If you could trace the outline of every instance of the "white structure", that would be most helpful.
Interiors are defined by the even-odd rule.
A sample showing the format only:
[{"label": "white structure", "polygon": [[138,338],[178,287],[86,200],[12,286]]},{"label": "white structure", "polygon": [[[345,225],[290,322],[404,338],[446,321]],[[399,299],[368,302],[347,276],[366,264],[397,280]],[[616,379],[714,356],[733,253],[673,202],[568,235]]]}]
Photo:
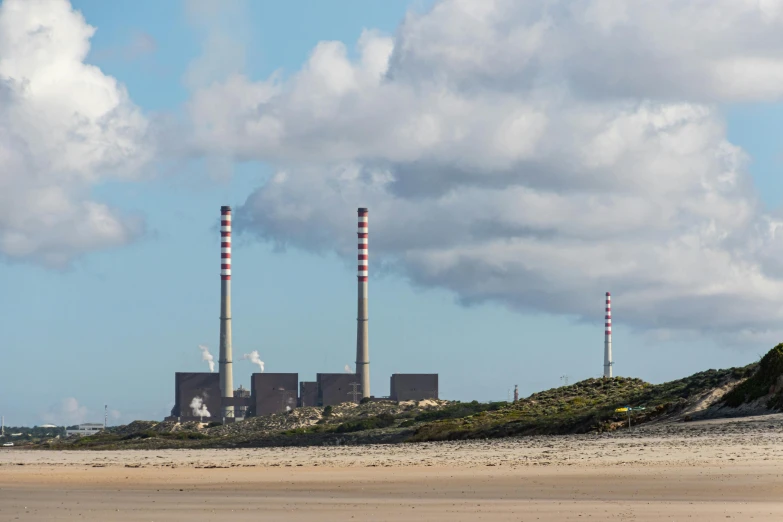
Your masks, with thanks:
[{"label": "white structure", "polygon": [[74,435],[83,436],[94,435],[103,431],[103,424],[99,423],[87,423],[83,424],[79,424],[77,429],[73,430],[69,429],[66,430],[66,436],[70,436]]},{"label": "white structure", "polygon": [[612,355],[611,307],[611,297],[610,292],[606,292],[605,324],[605,335],[604,358],[604,369],[603,376],[606,378],[612,378],[612,368],[613,364]]}]

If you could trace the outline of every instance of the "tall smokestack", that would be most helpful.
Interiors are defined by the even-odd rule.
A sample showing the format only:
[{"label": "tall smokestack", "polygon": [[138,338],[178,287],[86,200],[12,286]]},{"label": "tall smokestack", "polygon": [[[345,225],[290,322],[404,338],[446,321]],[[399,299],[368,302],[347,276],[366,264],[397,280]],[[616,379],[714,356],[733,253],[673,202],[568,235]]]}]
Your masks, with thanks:
[{"label": "tall smokestack", "polygon": [[[224,400],[233,397],[232,341],[231,328],[231,208],[227,206],[221,206],[221,305],[220,328],[219,370],[221,395]],[[223,405],[222,414],[225,419],[234,418],[234,405]]]},{"label": "tall smokestack", "polygon": [[357,327],[357,345],[356,372],[361,384],[362,398],[370,396],[369,356],[368,335],[368,208],[358,208],[358,304]]},{"label": "tall smokestack", "polygon": [[611,297],[610,292],[606,292],[605,324],[605,339],[604,362],[604,378],[612,378],[612,368],[613,364],[612,357],[612,336],[611,323]]}]

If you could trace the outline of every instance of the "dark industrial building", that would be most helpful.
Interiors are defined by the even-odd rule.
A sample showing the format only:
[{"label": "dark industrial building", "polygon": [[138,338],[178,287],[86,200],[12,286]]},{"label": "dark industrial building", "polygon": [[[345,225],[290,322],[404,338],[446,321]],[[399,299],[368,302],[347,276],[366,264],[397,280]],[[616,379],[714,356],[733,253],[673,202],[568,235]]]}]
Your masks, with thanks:
[{"label": "dark industrial building", "polygon": [[282,412],[297,407],[298,385],[298,373],[254,373],[251,378],[251,394],[253,414],[257,416]]},{"label": "dark industrial building", "polygon": [[324,406],[335,405],[347,402],[358,402],[362,397],[360,384],[356,374],[342,373],[317,373],[318,402],[318,406]]},{"label": "dark industrial building", "polygon": [[249,411],[252,404],[251,399],[251,392],[240,385],[234,392],[235,404],[235,418],[244,418],[249,416]]},{"label": "dark industrial building", "polygon": [[392,374],[390,381],[390,399],[396,401],[434,399],[438,399],[438,374]]},{"label": "dark industrial building", "polygon": [[175,377],[175,405],[172,411],[172,417],[179,417],[182,421],[193,420],[200,420],[199,416],[194,414],[190,404],[194,398],[199,397],[211,417],[215,417],[220,420],[221,412],[220,373],[204,373],[200,372],[194,373],[176,372]]},{"label": "dark industrial building", "polygon": [[299,392],[299,406],[318,406],[318,383],[314,381],[309,382],[301,382]]}]

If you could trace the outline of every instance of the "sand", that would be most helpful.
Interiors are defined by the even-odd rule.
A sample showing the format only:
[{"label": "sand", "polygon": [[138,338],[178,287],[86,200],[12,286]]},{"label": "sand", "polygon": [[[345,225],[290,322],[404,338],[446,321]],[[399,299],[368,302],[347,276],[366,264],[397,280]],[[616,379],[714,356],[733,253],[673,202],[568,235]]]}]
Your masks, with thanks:
[{"label": "sand", "polygon": [[713,421],[643,427],[610,436],[590,435],[390,446],[265,449],[130,451],[109,452],[2,450],[0,454],[0,520],[189,521],[311,520],[444,521],[694,520],[783,520],[783,417],[778,415],[733,421]]}]

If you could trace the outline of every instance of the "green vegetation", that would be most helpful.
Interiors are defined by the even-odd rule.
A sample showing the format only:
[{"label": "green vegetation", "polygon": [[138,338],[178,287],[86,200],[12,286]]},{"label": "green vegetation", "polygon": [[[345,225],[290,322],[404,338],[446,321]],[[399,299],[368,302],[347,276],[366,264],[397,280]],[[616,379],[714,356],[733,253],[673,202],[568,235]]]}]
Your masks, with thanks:
[{"label": "green vegetation", "polygon": [[[724,396],[724,402],[727,406],[734,407],[753,401],[771,393],[776,393],[768,402],[767,407],[775,409],[783,409],[783,389],[775,389],[775,387],[780,388],[779,380],[783,374],[783,342],[768,352],[754,368],[750,368],[750,377]],[[755,368],[755,373],[751,372]]]},{"label": "green vegetation", "polygon": [[332,413],[333,409],[331,405],[329,405],[325,407],[323,411],[323,417],[330,417]]},{"label": "green vegetation", "polygon": [[38,443],[47,440],[65,436],[65,427],[46,428],[40,427],[25,427],[5,426],[5,436],[0,436],[0,443],[12,442],[16,445],[22,445]]},{"label": "green vegetation", "polygon": [[363,419],[345,422],[337,426],[335,430],[338,433],[347,433],[375,429],[387,428],[393,426],[395,423],[395,418],[393,415],[386,413],[381,413],[379,415]]},{"label": "green vegetation", "polygon": [[305,435],[317,433],[324,433],[330,431],[330,428],[326,426],[320,424],[316,424],[311,426],[303,427],[287,430],[282,432],[282,435],[286,436],[290,436]]},{"label": "green vegetation", "polygon": [[427,422],[446,419],[460,418],[486,411],[496,411],[508,406],[508,402],[500,402],[480,403],[476,400],[469,403],[457,402],[441,409],[423,412],[414,417],[417,422]]},{"label": "green vegetation", "polygon": [[121,438],[121,440],[143,439],[154,438],[165,438],[179,440],[199,440],[208,439],[209,437],[205,434],[198,432],[185,431],[171,432],[144,431],[144,432],[135,433],[127,435]]},{"label": "green vegetation", "polygon": [[104,446],[113,443],[118,442],[124,438],[116,434],[104,433],[94,435],[81,437],[72,443],[72,448],[84,449],[99,446]]},{"label": "green vegetation", "polygon": [[[653,385],[635,378],[590,379],[568,386],[540,392],[513,404],[500,403],[488,404],[456,404],[439,411],[420,414],[416,419],[430,417],[438,419],[420,426],[411,438],[411,442],[426,441],[500,437],[520,435],[579,433],[611,430],[624,425],[628,418],[623,414],[617,415],[614,409],[625,406],[645,406],[646,410],[631,415],[633,422],[643,422],[667,413],[672,413],[683,407],[687,399],[708,391],[747,374],[750,368],[722,370],[708,370],[687,378],[658,385]],[[469,413],[460,417],[462,411]]]},{"label": "green vegetation", "polygon": [[188,431],[166,432],[158,432],[150,430],[136,432],[123,435],[109,432],[103,432],[93,435],[81,437],[72,442],[69,446],[75,449],[83,449],[94,448],[111,449],[119,444],[128,441],[135,441],[149,439],[156,439],[172,441],[181,441],[202,440],[209,439],[208,435],[198,432]]}]

